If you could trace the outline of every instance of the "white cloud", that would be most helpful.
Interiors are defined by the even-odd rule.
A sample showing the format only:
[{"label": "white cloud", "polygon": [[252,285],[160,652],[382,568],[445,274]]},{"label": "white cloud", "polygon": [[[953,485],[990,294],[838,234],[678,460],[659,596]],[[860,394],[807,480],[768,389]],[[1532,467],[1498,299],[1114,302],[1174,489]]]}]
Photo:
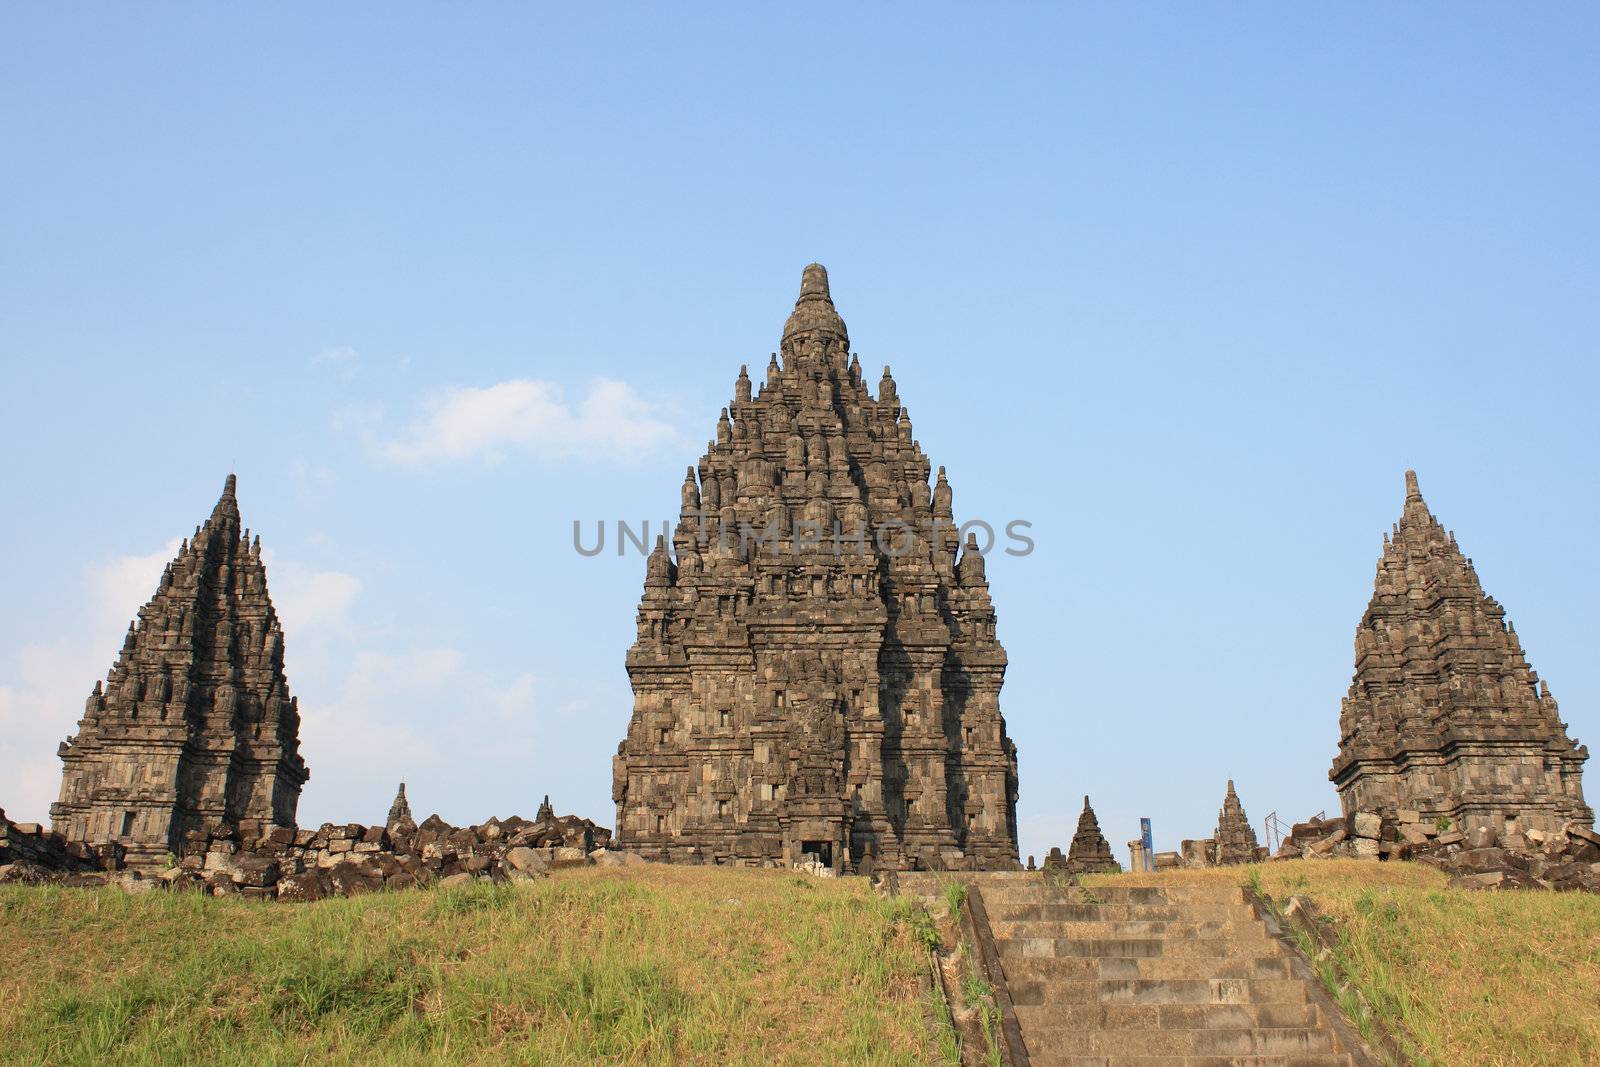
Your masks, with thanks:
[{"label": "white cloud", "polygon": [[[544,749],[548,734],[555,730],[565,743],[601,722],[597,695],[565,678],[497,669],[443,644],[407,645],[387,620],[363,619],[363,585],[353,574],[312,568],[268,555],[272,594],[288,634],[288,675],[302,711],[301,750],[313,771],[300,811],[302,823],[381,819],[397,781],[408,778],[419,789],[417,804],[444,807],[457,820],[482,818],[491,808],[528,812],[545,790],[578,797],[587,778]],[[74,622],[61,638],[45,636],[0,659],[0,802],[13,820],[46,822],[61,781],[57,745],[76,730],[86,696],[115,660],[127,623],[156,588],[161,569],[177,550],[176,540],[157,551],[112,557],[82,568]]]},{"label": "white cloud", "polygon": [[[19,649],[0,675],[0,767],[5,769],[5,788],[0,803],[14,820],[47,822],[49,804],[56,798],[60,774],[57,745],[73,732],[95,680],[104,678],[119,652],[128,625],[154,593],[164,566],[178,554],[182,538],[175,538],[151,553],[120,555],[83,567],[78,623],[69,637],[33,642]],[[339,571],[314,571],[291,562],[269,561],[274,601],[289,633],[308,632],[320,638],[343,627],[362,585],[354,576]],[[423,657],[410,671],[441,671],[440,657]]]},{"label": "white cloud", "polygon": [[381,444],[379,454],[404,466],[475,459],[494,464],[513,450],[553,459],[592,454],[618,463],[640,459],[656,448],[679,441],[679,432],[625,382],[597,378],[576,407],[566,401],[560,384],[540,379],[514,379],[483,388],[457,387],[435,399],[427,416],[416,423],[406,438]]},{"label": "white cloud", "polygon": [[[343,659],[344,670],[297,683],[302,711],[301,749],[314,773],[300,810],[303,825],[327,819],[379,818],[398,780],[434,785],[432,800],[418,799],[419,805],[436,802],[438,786],[451,783],[468,796],[486,779],[514,777],[527,771],[539,726],[536,708],[540,687],[534,676],[524,673],[505,679],[472,667],[464,653],[450,647],[421,647],[392,652],[364,649]],[[331,700],[317,700],[312,694],[319,688],[334,694]],[[482,818],[468,806],[465,817]]]},{"label": "white cloud", "polygon": [[153,596],[165,565],[177,556],[182,538],[172,538],[164,547],[146,555],[124,555],[85,568],[85,581],[90,595],[96,623],[102,626],[115,624],[125,629],[145,603]]},{"label": "white cloud", "polygon": [[0,766],[6,769],[5,793],[0,800],[12,819],[48,822],[48,806],[57,796],[60,774],[57,745],[75,731],[86,699],[96,680],[104,678],[118,654],[128,625],[154,593],[164,565],[177,555],[182,538],[174,538],[161,548],[145,554],[125,554],[85,566],[81,572],[80,623],[70,637],[37,641],[23,646],[6,665],[4,684],[0,686]]},{"label": "white cloud", "polygon": [[7,685],[0,687],[0,766],[6,769],[5,795],[0,796],[0,805],[14,821],[48,822],[48,805],[57,798],[61,767],[56,757],[57,745],[76,730],[77,721],[95,680],[109,667],[115,647],[100,650],[98,655],[85,645],[64,641],[27,644],[17,652]]},{"label": "white cloud", "polygon": [[360,353],[349,345],[338,345],[324,348],[312,357],[312,365],[332,367],[341,378],[348,379],[355,377],[360,361]]},{"label": "white cloud", "polygon": [[287,634],[297,634],[341,627],[347,622],[350,608],[362,586],[354,575],[338,571],[313,571],[291,562],[275,562],[270,557],[266,559],[270,579],[272,600]]}]

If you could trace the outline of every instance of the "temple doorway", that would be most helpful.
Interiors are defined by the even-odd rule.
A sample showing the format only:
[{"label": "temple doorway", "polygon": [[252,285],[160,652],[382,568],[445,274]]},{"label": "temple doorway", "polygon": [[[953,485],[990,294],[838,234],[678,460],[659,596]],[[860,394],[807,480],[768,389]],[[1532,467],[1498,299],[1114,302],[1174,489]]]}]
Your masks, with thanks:
[{"label": "temple doorway", "polygon": [[813,857],[825,867],[832,867],[832,843],[827,841],[802,841],[801,846],[802,858]]}]

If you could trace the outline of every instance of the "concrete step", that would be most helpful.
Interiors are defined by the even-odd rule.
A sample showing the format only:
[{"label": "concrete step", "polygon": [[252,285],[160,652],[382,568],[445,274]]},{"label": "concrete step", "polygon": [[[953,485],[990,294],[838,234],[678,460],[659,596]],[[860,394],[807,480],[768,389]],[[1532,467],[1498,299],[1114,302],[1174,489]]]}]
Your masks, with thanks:
[{"label": "concrete step", "polygon": [[1112,1057],[1054,1053],[1033,1054],[1030,1050],[1030,1060],[1034,1067],[1354,1067],[1354,1059],[1347,1053],[1314,1053],[1283,1055],[1243,1056],[1202,1056]]},{"label": "concrete step", "polygon": [[1241,887],[1222,885],[1218,886],[1178,885],[1162,887],[1135,887],[1101,886],[1082,888],[1061,884],[1041,883],[1032,884],[1009,884],[981,887],[986,903],[996,906],[1003,904],[1039,902],[1056,902],[1119,905],[1165,906],[1186,904],[1235,905],[1244,906],[1247,902]]},{"label": "concrete step", "polygon": [[1285,955],[1262,957],[1162,957],[1120,958],[1021,956],[1003,957],[1003,968],[1008,984],[1024,981],[1098,980],[1161,981],[1212,979],[1217,980],[1293,980],[1290,958]]},{"label": "concrete step", "polygon": [[1205,904],[1199,903],[1151,905],[1101,904],[1041,900],[1004,903],[992,900],[987,892],[984,896],[987,913],[992,921],[1221,921],[1255,921],[1255,915],[1247,906],[1240,904]]},{"label": "concrete step", "polygon": [[1080,979],[1033,977],[1007,971],[1007,984],[1011,998],[1016,1006],[1090,1004],[1307,1004],[1307,991],[1302,980],[1291,978],[1250,979],[1240,978],[1142,979]]},{"label": "concrete step", "polygon": [[1148,938],[1116,938],[1094,939],[1038,937],[995,940],[1002,961],[1020,957],[1087,957],[1099,959],[1124,958],[1261,958],[1280,955],[1283,951],[1276,941],[1264,938],[1245,941],[1231,937],[1174,939]]},{"label": "concrete step", "polygon": [[1008,872],[903,872],[896,875],[900,890],[933,893],[940,893],[944,885],[953,881],[980,886],[987,892],[990,887],[1001,887],[1043,885],[1043,878],[1039,872],[1016,871]]},{"label": "concrete step", "polygon": [[1331,1029],[1291,1028],[1187,1028],[1123,1030],[1087,1029],[1045,1024],[1021,1025],[1031,1060],[1035,1050],[1071,1050],[1077,1056],[1142,1057],[1302,1055],[1308,1053],[1335,1053],[1343,1051]]},{"label": "concrete step", "polygon": [[991,929],[996,940],[1045,938],[1094,940],[1147,939],[1177,940],[1223,938],[1263,943],[1270,938],[1263,924],[1253,920],[1157,921],[1135,920],[1128,921],[1104,920],[1064,921],[1060,920],[998,921],[991,915]]},{"label": "concrete step", "polygon": [[1051,1029],[1122,1031],[1170,1030],[1259,1030],[1318,1029],[1325,1023],[1319,1009],[1311,1003],[1254,1005],[1240,1004],[1077,1004],[1048,1003],[1041,1005],[1017,1005],[1016,1014],[1025,1034],[1042,1032]]}]

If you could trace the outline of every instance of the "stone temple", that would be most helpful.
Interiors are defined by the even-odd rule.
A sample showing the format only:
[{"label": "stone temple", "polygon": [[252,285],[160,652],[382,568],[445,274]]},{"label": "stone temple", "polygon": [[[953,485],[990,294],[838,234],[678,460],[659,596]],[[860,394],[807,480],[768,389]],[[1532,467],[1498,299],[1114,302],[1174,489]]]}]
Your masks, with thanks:
[{"label": "stone temple", "polygon": [[1593,817],[1582,796],[1581,773],[1589,752],[1570,738],[1549,689],[1529,667],[1517,635],[1500,604],[1483,592],[1472,562],[1426,507],[1414,472],[1407,471],[1403,516],[1385,540],[1372,598],[1356,631],[1355,676],[1342,707],[1340,748],[1329,775],[1339,791],[1344,812],[1375,811],[1391,817],[1406,809],[1430,824],[1443,817],[1463,831],[1486,825],[1498,833],[1560,829],[1569,821],[1590,825]]},{"label": "stone temple", "polygon": [[183,835],[189,830],[213,830],[251,820],[293,827],[300,790],[310,774],[298,751],[298,702],[290,695],[283,668],[284,635],[269,596],[259,540],[242,529],[231,473],[213,512],[164,571],[155,594],[130,625],[123,648],[104,685],[96,681],[77,732],[59,747],[64,770],[59,801],[50,807],[54,829],[68,839],[125,848],[130,865],[164,865],[167,852],[180,853]]},{"label": "stone temple", "polygon": [[1227,783],[1227,788],[1213,840],[1215,852],[1213,859],[1215,863],[1223,865],[1254,862],[1264,857],[1261,853],[1256,836],[1235,789],[1234,782],[1230,779]]},{"label": "stone temple", "polygon": [[998,705],[1007,656],[995,636],[995,614],[975,537],[962,547],[953,520],[951,488],[941,467],[935,481],[887,366],[873,396],[830,296],[827,272],[815,263],[803,271],[800,295],[759,389],[743,367],[705,453],[683,482],[681,517],[669,545],[661,538],[648,560],[636,641],[626,657],[635,703],[627,734],[613,762],[619,846],[661,860],[752,865],[817,861],[838,871],[870,866],[895,869],[1016,869],[1017,756]]}]

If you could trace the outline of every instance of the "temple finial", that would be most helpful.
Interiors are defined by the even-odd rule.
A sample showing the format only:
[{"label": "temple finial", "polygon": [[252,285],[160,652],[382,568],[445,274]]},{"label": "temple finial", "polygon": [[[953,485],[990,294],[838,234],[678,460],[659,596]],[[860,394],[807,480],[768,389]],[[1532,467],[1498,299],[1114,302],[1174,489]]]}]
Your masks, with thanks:
[{"label": "temple finial", "polygon": [[1415,471],[1408,469],[1405,473],[1406,495],[1407,501],[1418,500],[1422,500],[1417,476]]},{"label": "temple finial", "polygon": [[802,278],[799,299],[804,300],[810,297],[831,301],[827,271],[825,267],[818,263],[812,263],[804,268]]},{"label": "temple finial", "polygon": [[827,272],[821,264],[813,263],[804,268],[800,288],[794,311],[785,325],[783,335],[785,342],[797,334],[806,333],[818,336],[828,335],[839,343],[843,348],[848,349],[848,335],[843,321],[832,303]]},{"label": "temple finial", "polygon": [[214,507],[209,523],[224,517],[232,518],[236,523],[239,515],[236,497],[236,487],[237,481],[235,473],[229,473],[226,478],[223,491]]}]

